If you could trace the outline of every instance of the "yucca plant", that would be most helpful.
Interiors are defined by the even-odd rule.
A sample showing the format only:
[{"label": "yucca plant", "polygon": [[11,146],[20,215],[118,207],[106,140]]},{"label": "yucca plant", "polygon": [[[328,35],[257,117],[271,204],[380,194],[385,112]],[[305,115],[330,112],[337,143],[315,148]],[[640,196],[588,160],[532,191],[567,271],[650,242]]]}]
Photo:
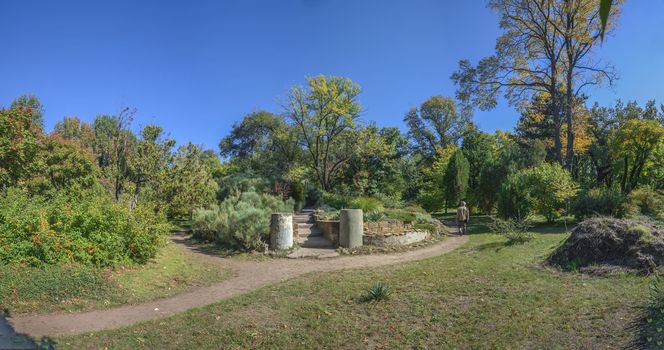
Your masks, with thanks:
[{"label": "yucca plant", "polygon": [[371,288],[367,289],[367,293],[364,298],[364,301],[369,303],[376,302],[388,299],[393,291],[388,286],[380,282],[376,282]]}]

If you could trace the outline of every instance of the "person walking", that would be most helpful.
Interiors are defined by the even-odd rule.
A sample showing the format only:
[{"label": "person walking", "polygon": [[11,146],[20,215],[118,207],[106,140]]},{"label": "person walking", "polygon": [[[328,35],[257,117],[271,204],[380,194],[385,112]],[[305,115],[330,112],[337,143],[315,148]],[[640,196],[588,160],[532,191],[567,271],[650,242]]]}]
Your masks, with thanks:
[{"label": "person walking", "polygon": [[467,227],[469,220],[469,211],[464,201],[461,201],[458,208],[457,209],[457,217],[458,231],[460,235],[465,235],[467,232]]}]

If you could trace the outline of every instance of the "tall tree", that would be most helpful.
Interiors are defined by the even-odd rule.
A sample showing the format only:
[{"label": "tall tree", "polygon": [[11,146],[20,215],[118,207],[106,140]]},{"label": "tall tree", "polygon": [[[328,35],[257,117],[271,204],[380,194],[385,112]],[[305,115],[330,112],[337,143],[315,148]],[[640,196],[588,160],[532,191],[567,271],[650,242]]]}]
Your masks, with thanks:
[{"label": "tall tree", "polygon": [[470,168],[469,163],[462,150],[458,149],[453,155],[444,174],[443,183],[443,191],[445,199],[446,208],[456,205],[460,201],[465,199],[468,188],[469,174]]},{"label": "tall tree", "polygon": [[0,108],[0,190],[3,190],[10,186],[13,186],[29,177],[34,170],[35,160],[40,149],[41,128],[35,122],[30,109],[19,107],[17,108],[4,109]]},{"label": "tall tree", "polygon": [[419,109],[413,108],[405,115],[404,120],[409,129],[409,135],[417,148],[417,151],[427,158],[431,159],[436,155],[438,148],[443,148],[451,144],[457,144],[461,138],[468,124],[468,120],[464,118],[457,112],[456,103],[452,98],[441,96],[433,96],[422,103]]},{"label": "tall tree", "polygon": [[563,162],[561,135],[561,116],[562,102],[559,89],[562,79],[562,63],[564,51],[564,40],[553,24],[554,20],[556,0],[490,0],[489,7],[500,14],[500,26],[504,32],[497,40],[495,54],[480,60],[477,66],[473,66],[467,59],[459,62],[459,70],[451,76],[457,87],[457,97],[467,109],[471,109],[476,106],[484,111],[496,107],[498,94],[502,92],[510,103],[517,106],[537,94],[546,93],[550,99],[549,112],[552,116],[554,128],[554,149],[555,157],[559,162]]},{"label": "tall tree", "polygon": [[357,98],[360,92],[360,87],[348,78],[321,75],[313,78],[306,78],[306,87],[296,86],[291,89],[285,108],[287,116],[298,131],[299,139],[309,158],[309,164],[323,190],[328,191],[332,189],[333,179],[352,156],[357,144],[356,126],[361,110]]},{"label": "tall tree", "polygon": [[[613,67],[598,60],[594,54],[605,33],[611,32],[615,27],[615,19],[607,24],[601,22],[600,14],[601,9],[597,7],[597,0],[558,0],[554,7],[555,15],[553,22],[555,30],[563,38],[565,53],[562,61],[564,72],[564,112],[567,129],[567,147],[566,162],[568,169],[572,168],[575,151],[575,130],[574,125],[576,114],[574,110],[577,101],[586,87],[600,84],[606,79],[610,85],[617,78]],[[615,0],[612,5],[608,15],[613,18],[618,17],[622,1]]]},{"label": "tall tree", "polygon": [[129,177],[134,186],[132,206],[135,207],[139,204],[139,197],[143,189],[148,186],[151,191],[153,196],[157,203],[164,203],[166,200],[165,196],[167,185],[169,181],[169,169],[172,159],[172,149],[175,145],[175,140],[163,138],[163,128],[155,125],[148,125],[141,131],[141,139],[137,142],[135,152],[128,160],[128,165]]},{"label": "tall tree", "polygon": [[167,206],[167,213],[169,217],[181,217],[186,216],[191,217],[193,210],[207,207],[215,202],[218,186],[212,177],[211,173],[203,159],[201,147],[189,143],[178,148],[174,157],[170,177],[170,197]]}]

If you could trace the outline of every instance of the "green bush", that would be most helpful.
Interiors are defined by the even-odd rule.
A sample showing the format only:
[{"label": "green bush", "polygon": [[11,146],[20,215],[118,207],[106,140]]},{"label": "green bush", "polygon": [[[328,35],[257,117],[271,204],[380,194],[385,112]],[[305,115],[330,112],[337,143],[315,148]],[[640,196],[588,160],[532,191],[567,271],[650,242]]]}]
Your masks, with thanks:
[{"label": "green bush", "polygon": [[0,197],[0,263],[26,263],[32,265],[78,263],[97,266],[112,266],[120,264],[143,263],[154,256],[161,245],[165,242],[164,238],[168,225],[163,217],[155,214],[151,208],[138,207],[133,212],[124,205],[116,203],[104,193],[87,191],[75,197],[63,192],[55,192],[51,198],[40,196],[29,196],[24,190],[10,189]]},{"label": "green bush", "polygon": [[375,198],[371,197],[358,197],[351,200],[349,204],[349,209],[361,209],[365,212],[383,211],[384,207],[383,203],[379,200]]},{"label": "green bush", "polygon": [[618,189],[608,188],[595,188],[582,192],[579,196],[574,206],[574,213],[577,218],[582,219],[587,217],[596,215],[618,217],[623,217],[625,213],[623,203],[624,205],[625,197]]},{"label": "green bush", "polygon": [[566,208],[568,201],[577,195],[577,185],[573,180],[570,173],[557,163],[542,163],[534,167],[525,169],[509,175],[502,185],[498,197],[498,213],[500,217],[521,220],[534,213],[538,213],[544,216],[548,222],[552,222],[562,214]]},{"label": "green bush", "polygon": [[265,194],[259,194],[255,192],[245,192],[241,193],[234,193],[229,196],[218,206],[209,210],[205,209],[197,210],[193,214],[192,227],[194,234],[203,237],[214,237],[218,242],[250,250],[260,249],[268,238],[271,214],[278,212],[292,212],[294,204],[293,200],[284,201],[277,197]]},{"label": "green bush", "polygon": [[656,217],[661,210],[664,209],[664,202],[661,195],[650,186],[643,186],[632,191],[627,197],[625,208],[626,214],[633,216],[640,215],[638,214],[654,217]]},{"label": "green bush", "polygon": [[384,220],[386,217],[384,213],[379,211],[374,211],[372,212],[365,212],[364,215],[364,222],[375,222]]}]

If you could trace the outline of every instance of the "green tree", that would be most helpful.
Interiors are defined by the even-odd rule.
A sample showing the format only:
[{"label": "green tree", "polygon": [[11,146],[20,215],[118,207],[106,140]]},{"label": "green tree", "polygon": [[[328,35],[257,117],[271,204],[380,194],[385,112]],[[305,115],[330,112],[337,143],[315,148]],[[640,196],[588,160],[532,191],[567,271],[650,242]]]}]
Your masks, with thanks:
[{"label": "green tree", "polygon": [[405,115],[404,120],[409,130],[408,135],[412,139],[417,151],[430,160],[436,155],[437,150],[451,144],[457,144],[463,135],[468,125],[468,121],[457,112],[455,101],[451,98],[442,96],[433,96],[423,102],[419,109],[413,108]]},{"label": "green tree", "polygon": [[167,200],[166,195],[169,181],[173,181],[169,178],[169,169],[172,159],[172,149],[175,145],[175,140],[163,138],[163,128],[155,125],[148,125],[141,131],[141,139],[137,142],[135,151],[128,159],[128,177],[133,185],[133,193],[132,208],[138,207],[141,191],[147,186],[153,200],[161,207],[166,206]]},{"label": "green tree", "polygon": [[652,157],[657,154],[657,151],[664,139],[664,127],[656,120],[630,119],[616,130],[612,135],[613,152],[618,161],[618,166],[620,169],[620,186],[623,193],[627,193],[637,187],[647,166],[651,164],[657,164],[658,161],[653,162]]},{"label": "green tree", "polygon": [[25,108],[0,109],[0,190],[4,190],[8,187],[16,185],[20,182],[30,177],[34,170],[35,160],[40,149],[39,140],[41,136],[40,126],[36,125],[32,114],[30,110]]},{"label": "green tree", "polygon": [[468,189],[470,165],[462,150],[458,149],[453,155],[449,162],[443,178],[443,191],[445,200],[446,208],[454,206],[466,197],[466,193]]},{"label": "green tree", "polygon": [[15,99],[12,103],[10,107],[12,109],[26,109],[30,115],[32,119],[33,124],[41,130],[43,130],[44,126],[44,121],[43,116],[44,110],[43,106],[41,102],[36,96],[32,95],[22,95]]},{"label": "green tree", "polygon": [[258,111],[246,115],[240,123],[234,124],[230,134],[220,141],[219,146],[222,156],[232,158],[244,171],[251,171],[259,176],[275,180],[282,180],[287,177],[288,170],[296,166],[302,157],[299,142],[295,128],[290,126],[283,117],[264,111]]},{"label": "green tree", "polygon": [[306,79],[307,87],[297,86],[292,88],[288,97],[286,107],[286,115],[298,132],[298,139],[302,144],[308,157],[307,162],[323,190],[331,191],[334,178],[351,158],[357,148],[357,123],[361,110],[357,98],[360,92],[360,87],[350,79],[332,76],[320,76]]},{"label": "green tree", "polygon": [[215,203],[218,186],[202,158],[202,149],[191,143],[186,144],[186,145],[179,147],[174,157],[171,171],[169,187],[170,197],[168,201],[167,214],[170,217],[191,217],[193,210],[205,208]]}]

